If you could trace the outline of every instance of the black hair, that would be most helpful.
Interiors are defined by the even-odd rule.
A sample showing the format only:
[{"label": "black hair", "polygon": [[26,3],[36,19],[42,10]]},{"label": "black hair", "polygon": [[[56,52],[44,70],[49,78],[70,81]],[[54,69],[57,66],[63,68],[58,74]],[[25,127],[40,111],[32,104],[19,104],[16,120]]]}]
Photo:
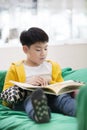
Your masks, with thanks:
[{"label": "black hair", "polygon": [[20,34],[20,41],[22,45],[27,45],[29,47],[33,44],[37,42],[48,42],[49,40],[49,38],[47,34],[44,30],[41,29],[36,27],[33,27],[29,29],[24,31]]}]

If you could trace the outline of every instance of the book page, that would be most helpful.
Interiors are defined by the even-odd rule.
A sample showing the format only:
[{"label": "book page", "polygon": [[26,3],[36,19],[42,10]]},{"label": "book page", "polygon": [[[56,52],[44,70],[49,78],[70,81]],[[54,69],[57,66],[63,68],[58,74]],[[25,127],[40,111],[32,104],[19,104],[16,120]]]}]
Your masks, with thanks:
[{"label": "book page", "polygon": [[85,85],[83,83],[72,81],[74,80],[69,80],[67,81],[62,82],[54,84],[52,84],[45,87],[50,88],[48,89],[53,90],[56,95],[60,95],[59,94],[71,92],[77,89],[79,89],[79,87]]},{"label": "book page", "polygon": [[11,84],[12,82],[13,84],[18,86],[24,89],[33,88],[41,88],[41,86],[36,86],[26,83],[18,82],[11,80],[10,79]]},{"label": "book page", "polygon": [[72,92],[73,91],[77,89],[81,86],[85,84],[82,83],[73,81],[74,80],[69,80],[67,81],[61,82],[49,85],[45,86],[35,86],[30,84],[17,82],[15,81],[9,81],[12,83],[22,88],[23,89],[24,89],[28,90],[33,91],[37,88],[42,88],[43,89],[45,93],[57,95],[64,93]]}]

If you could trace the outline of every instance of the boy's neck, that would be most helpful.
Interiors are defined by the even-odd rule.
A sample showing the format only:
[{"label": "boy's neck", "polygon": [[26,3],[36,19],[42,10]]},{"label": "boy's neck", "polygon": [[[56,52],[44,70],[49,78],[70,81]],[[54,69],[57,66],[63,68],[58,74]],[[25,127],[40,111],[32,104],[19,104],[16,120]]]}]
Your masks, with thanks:
[{"label": "boy's neck", "polygon": [[25,65],[33,67],[38,66],[40,66],[40,64],[32,63],[28,62],[30,61],[25,60],[24,63]]}]

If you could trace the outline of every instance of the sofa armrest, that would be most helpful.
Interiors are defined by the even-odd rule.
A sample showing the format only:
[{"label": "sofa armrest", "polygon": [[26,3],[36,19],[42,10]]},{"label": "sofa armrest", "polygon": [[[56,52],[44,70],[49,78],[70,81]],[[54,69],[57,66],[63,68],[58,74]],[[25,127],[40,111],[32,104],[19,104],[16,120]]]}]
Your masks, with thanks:
[{"label": "sofa armrest", "polygon": [[3,87],[5,78],[7,71],[5,70],[1,70],[0,73],[0,94],[2,91]]}]

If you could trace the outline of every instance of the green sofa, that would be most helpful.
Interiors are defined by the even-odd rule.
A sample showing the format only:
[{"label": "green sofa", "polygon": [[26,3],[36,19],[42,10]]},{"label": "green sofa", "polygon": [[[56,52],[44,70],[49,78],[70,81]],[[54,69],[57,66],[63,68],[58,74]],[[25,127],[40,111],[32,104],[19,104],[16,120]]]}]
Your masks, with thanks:
[{"label": "green sofa", "polygon": [[[42,124],[38,124],[34,122],[30,119],[28,117],[25,112],[14,111],[9,108],[2,105],[0,101],[0,130],[77,130],[77,119],[75,117],[71,117],[56,113],[52,113],[52,117],[50,122],[48,123]],[[63,68],[62,70],[62,74],[65,80],[67,80],[71,79],[80,81],[87,82],[87,68],[80,69],[76,70],[71,69],[73,68],[67,67],[69,68]],[[6,71],[0,71],[0,93],[2,90],[4,81],[6,73]]]}]

